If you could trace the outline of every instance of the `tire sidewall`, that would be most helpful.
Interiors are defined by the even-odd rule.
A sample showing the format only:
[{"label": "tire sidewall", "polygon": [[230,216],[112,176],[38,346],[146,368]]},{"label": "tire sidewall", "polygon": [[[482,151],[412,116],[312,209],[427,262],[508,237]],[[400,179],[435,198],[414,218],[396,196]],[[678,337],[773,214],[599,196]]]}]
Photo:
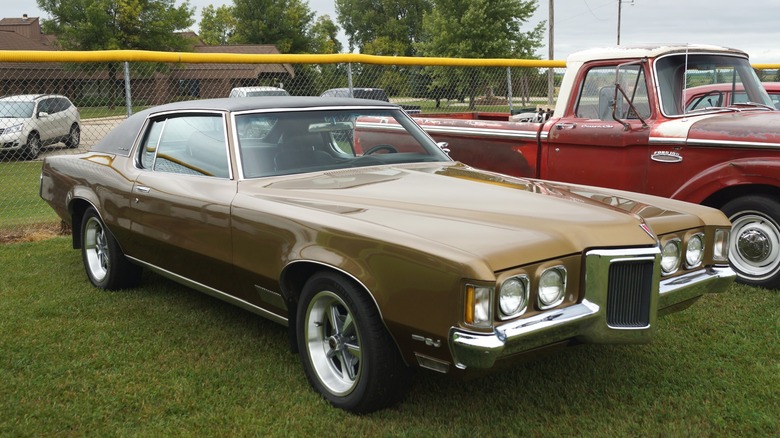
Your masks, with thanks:
[{"label": "tire sidewall", "polygon": [[[359,408],[368,393],[368,387],[373,375],[373,361],[370,349],[374,348],[366,335],[369,329],[366,325],[366,318],[370,318],[355,300],[356,291],[349,284],[344,284],[333,275],[327,274],[317,274],[308,281],[303,289],[296,317],[296,328],[298,349],[306,376],[312,386],[325,398],[336,407],[350,411],[354,411]],[[355,321],[358,331],[361,335],[361,353],[360,374],[355,387],[348,394],[341,396],[332,393],[321,381],[315,369],[306,343],[305,334],[308,309],[312,300],[318,293],[326,290],[335,294],[343,301]]]},{"label": "tire sidewall", "polygon": [[[731,201],[724,205],[722,210],[729,220],[733,222],[743,216],[749,214],[757,215],[762,217],[775,228],[780,230],[780,202],[765,196],[745,196]],[[738,274],[738,280],[743,283],[764,287],[772,288],[776,288],[780,287],[780,265],[776,266],[774,272],[769,276],[758,278],[751,276],[732,263],[732,267]],[[739,237],[733,234],[730,246],[730,258],[732,258],[736,252],[734,240]]]}]

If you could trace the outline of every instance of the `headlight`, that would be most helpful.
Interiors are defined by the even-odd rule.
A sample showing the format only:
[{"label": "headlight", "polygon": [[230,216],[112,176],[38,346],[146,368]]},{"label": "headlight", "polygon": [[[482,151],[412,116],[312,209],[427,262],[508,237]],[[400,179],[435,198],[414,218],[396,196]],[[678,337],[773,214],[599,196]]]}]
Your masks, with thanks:
[{"label": "headlight", "polygon": [[538,294],[538,301],[540,309],[545,309],[553,307],[559,304],[563,299],[565,294],[566,276],[566,269],[562,266],[557,266],[546,270],[540,275]]},{"label": "headlight", "polygon": [[466,295],[465,322],[472,325],[479,326],[490,326],[490,298],[493,293],[494,288],[469,284],[466,287]]},{"label": "headlight", "polygon": [[664,275],[672,274],[679,269],[681,253],[681,244],[679,239],[672,239],[663,244],[661,258],[661,268]]},{"label": "headlight", "polygon": [[705,245],[704,242],[704,235],[701,233],[697,233],[689,237],[686,247],[686,252],[685,256],[687,268],[692,268],[697,266],[701,263],[703,258]]},{"label": "headlight", "polygon": [[715,262],[720,262],[724,263],[728,261],[729,249],[729,245],[730,231],[727,229],[716,229],[714,234],[713,251],[713,258]]},{"label": "headlight", "polygon": [[503,319],[515,316],[523,312],[527,307],[529,288],[529,281],[527,276],[523,275],[510,278],[503,282],[499,294],[499,305]]},{"label": "headlight", "polygon": [[5,134],[9,134],[16,133],[22,131],[24,125],[22,124],[17,124],[10,127],[4,129],[3,133]]}]

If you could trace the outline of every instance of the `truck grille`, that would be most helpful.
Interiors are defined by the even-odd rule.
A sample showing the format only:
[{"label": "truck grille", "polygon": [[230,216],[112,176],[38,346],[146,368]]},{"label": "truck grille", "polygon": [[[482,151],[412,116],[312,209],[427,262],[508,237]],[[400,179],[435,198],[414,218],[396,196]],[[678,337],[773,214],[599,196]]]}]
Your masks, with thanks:
[{"label": "truck grille", "polygon": [[649,325],[651,296],[652,292],[654,265],[653,260],[635,260],[616,261],[611,264],[609,270],[607,297],[607,322],[610,327],[623,328],[645,327]]}]

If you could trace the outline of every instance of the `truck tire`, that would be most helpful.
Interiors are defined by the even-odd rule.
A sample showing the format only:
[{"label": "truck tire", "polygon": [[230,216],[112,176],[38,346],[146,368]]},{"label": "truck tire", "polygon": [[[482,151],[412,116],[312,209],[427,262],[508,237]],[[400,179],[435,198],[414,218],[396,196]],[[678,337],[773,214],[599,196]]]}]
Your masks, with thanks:
[{"label": "truck tire", "polygon": [[780,201],[769,197],[758,195],[751,195],[734,199],[723,206],[722,211],[728,216],[732,223],[732,228],[729,252],[729,256],[732,267],[737,273],[739,282],[767,288],[780,288]]}]

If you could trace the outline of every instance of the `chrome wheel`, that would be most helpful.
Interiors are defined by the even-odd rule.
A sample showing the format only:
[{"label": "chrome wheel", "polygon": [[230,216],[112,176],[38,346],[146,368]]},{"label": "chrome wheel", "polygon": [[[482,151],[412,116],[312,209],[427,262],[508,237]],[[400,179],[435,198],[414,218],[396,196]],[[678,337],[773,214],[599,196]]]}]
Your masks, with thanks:
[{"label": "chrome wheel", "polygon": [[346,303],[334,292],[323,291],[316,294],[311,300],[306,312],[306,319],[304,325],[304,340],[311,366],[321,384],[332,394],[338,396],[343,396],[352,392],[359,381],[362,370],[362,357],[360,335],[353,315]]},{"label": "chrome wheel", "polygon": [[94,280],[101,283],[106,277],[109,267],[109,251],[106,234],[102,225],[96,217],[90,217],[87,221],[84,227],[84,250],[86,266]]}]

